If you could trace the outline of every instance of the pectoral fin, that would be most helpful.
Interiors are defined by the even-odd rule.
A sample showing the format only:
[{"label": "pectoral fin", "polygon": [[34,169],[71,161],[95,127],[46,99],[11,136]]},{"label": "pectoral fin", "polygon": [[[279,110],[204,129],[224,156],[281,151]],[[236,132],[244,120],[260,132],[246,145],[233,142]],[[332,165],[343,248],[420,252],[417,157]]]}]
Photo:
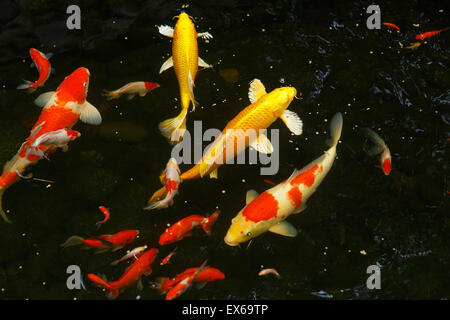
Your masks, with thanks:
[{"label": "pectoral fin", "polygon": [[298,233],[298,232],[296,229],[296,228],[286,221],[283,221],[269,228],[269,231],[274,233],[289,237],[296,237]]},{"label": "pectoral fin", "polygon": [[173,60],[172,56],[166,60],[161,67],[159,73],[160,74],[164,71],[172,67],[173,67]]},{"label": "pectoral fin", "polygon": [[49,92],[43,93],[37,97],[34,101],[34,103],[38,106],[43,108],[52,100],[53,100],[55,93],[55,91],[51,91]]},{"label": "pectoral fin", "polygon": [[208,32],[202,32],[204,33],[199,33],[198,32],[197,37],[200,37],[204,39],[211,39],[214,37]]},{"label": "pectoral fin", "polygon": [[160,25],[162,26],[158,26],[158,30],[160,34],[165,35],[165,36],[173,38],[174,29],[172,27],[165,25]]},{"label": "pectoral fin", "polygon": [[257,192],[254,190],[248,190],[246,194],[246,203],[247,205],[251,202],[256,198],[259,196],[258,192]]},{"label": "pectoral fin", "polygon": [[218,179],[218,168],[217,168],[210,173],[210,178],[213,179]]},{"label": "pectoral fin", "polygon": [[82,106],[80,117],[81,121],[88,124],[97,125],[101,124],[102,120],[102,118],[98,110],[91,104],[87,101],[85,101],[85,102]]},{"label": "pectoral fin", "polygon": [[296,135],[301,135],[302,133],[302,129],[303,125],[302,121],[298,115],[294,112],[286,109],[283,113],[280,118],[286,125],[290,131]]},{"label": "pectoral fin", "polygon": [[293,214],[297,214],[307,209],[307,205],[306,204],[302,204],[301,206],[296,209],[295,210],[293,213]]},{"label": "pectoral fin", "polygon": [[206,68],[212,68],[212,65],[207,64],[206,62],[199,57],[198,58],[198,66]]},{"label": "pectoral fin", "polygon": [[259,134],[259,135],[249,146],[262,153],[268,154],[272,153],[274,149],[269,139],[263,134]]},{"label": "pectoral fin", "polygon": [[249,90],[248,94],[250,102],[253,103],[259,99],[259,98],[267,93],[265,88],[261,81],[258,79],[254,79],[250,84]]},{"label": "pectoral fin", "polygon": [[194,80],[192,77],[191,73],[189,70],[188,79],[189,93],[191,102],[192,102],[193,107],[192,111],[195,111],[195,108],[198,104],[197,100],[196,102],[194,96],[194,92],[193,90],[195,85]]},{"label": "pectoral fin", "polygon": [[137,286],[138,290],[143,290],[143,286],[142,281],[140,278],[137,283]]}]

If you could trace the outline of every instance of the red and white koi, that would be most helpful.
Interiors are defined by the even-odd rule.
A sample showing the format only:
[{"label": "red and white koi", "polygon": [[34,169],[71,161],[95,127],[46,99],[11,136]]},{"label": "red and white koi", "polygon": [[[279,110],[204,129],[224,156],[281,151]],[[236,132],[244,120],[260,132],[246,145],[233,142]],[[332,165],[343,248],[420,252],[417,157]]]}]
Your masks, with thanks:
[{"label": "red and white koi", "polygon": [[161,262],[160,265],[164,265],[168,263],[170,260],[172,256],[176,254],[176,249],[178,248],[175,248],[172,252],[167,255]]},{"label": "red and white koi", "polygon": [[17,89],[27,89],[27,91],[32,92],[38,88],[44,85],[53,70],[49,61],[52,55],[51,53],[44,54],[37,49],[31,48],[29,51],[31,57],[39,73],[39,79],[34,82],[24,80],[25,82],[17,87]]},{"label": "red and white koi", "polygon": [[172,288],[171,288],[167,294],[165,299],[167,300],[171,300],[179,297],[191,287],[193,282],[195,278],[199,273],[205,269],[207,262],[206,260],[192,275],[188,276],[179,282]]},{"label": "red and white koi", "polygon": [[71,246],[80,245],[84,245],[85,248],[95,248],[100,250],[97,252],[102,252],[110,250],[116,251],[122,248],[126,245],[129,244],[135,240],[139,233],[139,230],[125,230],[112,235],[102,235],[97,237],[85,239],[79,236],[71,236],[60,246],[64,248]]},{"label": "red and white koi", "polygon": [[183,238],[191,236],[193,228],[201,227],[209,236],[211,233],[211,229],[213,225],[218,218],[221,210],[216,210],[213,214],[208,217],[204,217],[199,215],[192,215],[185,218],[172,225],[172,226],[166,229],[164,233],[160,236],[159,243],[161,245],[165,245],[182,240]]},{"label": "red and white koi", "polygon": [[390,151],[383,139],[375,132],[368,128],[363,129],[363,130],[367,137],[374,143],[375,143],[374,147],[366,151],[370,156],[381,154],[380,159],[381,168],[385,175],[389,175],[392,168],[392,164]]},{"label": "red and white koi", "polygon": [[103,287],[108,291],[108,295],[107,295],[109,299],[115,299],[119,295],[120,291],[126,288],[131,286],[137,282],[138,284],[138,289],[142,289],[143,287],[141,279],[143,275],[150,275],[152,272],[151,266],[154,261],[157,254],[159,250],[153,248],[143,253],[131,266],[129,266],[126,270],[122,276],[116,281],[108,282],[105,280],[94,274],[88,274],[88,278],[93,282]]},{"label": "red and white koi", "polygon": [[133,250],[126,252],[128,253],[121,258],[112,262],[111,265],[116,265],[121,262],[124,261],[133,257],[133,258],[138,259],[138,258],[148,247],[149,246],[145,245],[133,249]]},{"label": "red and white koi", "polygon": [[163,173],[164,177],[164,185],[167,192],[165,198],[159,201],[150,204],[143,209],[145,210],[160,209],[167,208],[173,204],[173,200],[178,191],[179,186],[181,181],[180,178],[180,170],[177,163],[176,159],[170,158],[166,166],[165,172]]},{"label": "red and white koi", "polygon": [[157,83],[139,81],[136,82],[132,82],[127,84],[116,90],[110,91],[105,90],[103,95],[107,97],[107,100],[117,99],[124,94],[128,94],[127,99],[129,100],[133,99],[137,95],[143,97],[149,92],[161,86]]},{"label": "red and white koi", "polygon": [[98,227],[99,229],[101,225],[108,221],[110,217],[110,213],[109,209],[103,206],[99,206],[99,210],[104,214],[104,219],[101,221],[96,222],[97,229]]},{"label": "red and white koi", "polygon": [[224,239],[225,243],[231,246],[235,246],[254,238],[267,231],[290,237],[295,237],[298,233],[297,229],[285,220],[289,215],[299,213],[306,209],[306,202],[315,191],[330,170],[336,157],[336,148],[341,135],[343,121],[341,113],[337,113],[331,121],[331,147],[321,156],[300,170],[295,170],[287,180],[268,190],[259,195],[256,191],[252,190],[247,192],[246,201],[247,204],[232,221],[231,225]]},{"label": "red and white koi", "polygon": [[64,79],[55,92],[49,92],[41,94],[35,101],[37,105],[43,107],[43,109],[38,120],[32,129],[30,135],[22,145],[16,155],[4,166],[2,174],[0,177],[0,214],[5,221],[10,222],[2,208],[2,196],[6,189],[16,182],[19,178],[17,171],[21,174],[31,165],[36,164],[42,157],[43,153],[46,157],[58,148],[53,145],[47,145],[41,144],[39,147],[42,153],[27,152],[33,142],[43,134],[65,128],[71,128],[80,119],[85,123],[97,125],[101,123],[102,119],[100,114],[97,109],[86,100],[90,74],[88,69],[80,67]]}]

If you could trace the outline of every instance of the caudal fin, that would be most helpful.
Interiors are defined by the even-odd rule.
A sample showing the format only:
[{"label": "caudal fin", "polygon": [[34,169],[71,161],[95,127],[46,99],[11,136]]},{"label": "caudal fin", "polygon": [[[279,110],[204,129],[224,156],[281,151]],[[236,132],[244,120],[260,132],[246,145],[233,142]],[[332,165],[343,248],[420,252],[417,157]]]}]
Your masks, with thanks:
[{"label": "caudal fin", "polygon": [[65,248],[70,246],[74,246],[82,244],[84,239],[82,237],[78,236],[70,236],[62,245],[61,243],[61,247]]},{"label": "caudal fin", "polygon": [[108,283],[100,277],[94,274],[88,274],[87,277],[94,283],[108,290],[108,295],[107,295],[109,299],[114,299],[118,296],[119,292],[118,289],[115,288]]},{"label": "caudal fin", "polygon": [[30,87],[31,82],[26,80],[22,80],[24,81],[24,83],[17,86],[17,89],[22,90],[20,89],[24,89],[28,92],[26,93],[31,93],[35,91],[37,89],[34,87]]},{"label": "caudal fin", "polygon": [[330,128],[331,137],[330,146],[332,147],[336,146],[341,136],[342,129],[343,123],[343,119],[342,114],[338,111],[333,117],[331,121]]},{"label": "caudal fin", "polygon": [[173,280],[172,282],[168,277],[158,277],[160,278],[156,278],[155,287],[159,292],[162,295],[167,293],[173,286],[175,284]]},{"label": "caudal fin", "polygon": [[103,91],[102,95],[106,97],[107,100],[111,100],[119,98],[121,95],[115,91],[113,91],[103,90]]},{"label": "caudal fin", "polygon": [[8,219],[8,218],[5,211],[3,210],[2,201],[3,195],[6,190],[6,188],[2,188],[4,187],[0,188],[0,215],[3,219],[4,221],[8,223],[12,223],[12,221]]},{"label": "caudal fin", "polygon": [[145,208],[144,206],[144,210],[162,209],[168,208],[170,204],[170,202],[165,199],[158,201],[148,204]]},{"label": "caudal fin", "polygon": [[163,187],[161,188],[155,192],[154,193],[150,199],[148,201],[148,205],[152,205],[151,204],[158,201],[162,199],[166,196],[166,189],[167,188]]},{"label": "caudal fin", "polygon": [[211,233],[211,231],[212,227],[218,218],[220,214],[220,210],[216,210],[213,214],[208,217],[205,222],[202,223],[202,228],[209,236]]},{"label": "caudal fin", "polygon": [[183,109],[177,117],[168,119],[160,123],[159,126],[160,131],[170,142],[170,143],[174,144],[181,140],[186,130],[186,119],[187,109]]}]

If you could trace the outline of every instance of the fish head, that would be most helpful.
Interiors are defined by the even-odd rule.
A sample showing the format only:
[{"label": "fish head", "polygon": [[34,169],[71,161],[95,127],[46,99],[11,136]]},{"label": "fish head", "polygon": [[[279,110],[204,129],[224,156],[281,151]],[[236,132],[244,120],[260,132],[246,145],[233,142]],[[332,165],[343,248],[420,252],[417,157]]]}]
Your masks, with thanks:
[{"label": "fish head", "polygon": [[90,73],[88,69],[83,67],[80,67],[67,76],[60,85],[57,90],[58,99],[62,99],[68,102],[75,102],[80,105],[85,102],[88,90]]},{"label": "fish head", "polygon": [[144,252],[139,259],[144,259],[141,261],[144,261],[146,265],[150,265],[154,262],[155,258],[159,251],[158,249],[154,248],[153,248],[149,250]]},{"label": "fish head", "polygon": [[178,20],[176,24],[175,29],[181,28],[184,29],[193,29],[195,30],[194,24],[190,16],[184,12],[183,12],[179,14],[181,15],[175,16],[179,19]]},{"label": "fish head", "polygon": [[171,243],[174,242],[174,237],[172,233],[166,231],[160,236],[159,243],[161,245],[166,245]]},{"label": "fish head", "polygon": [[144,82],[145,87],[147,91],[150,91],[158,87],[159,87],[161,86],[157,83],[149,82]]},{"label": "fish head", "polygon": [[273,113],[282,115],[280,114],[284,112],[284,111],[290,104],[296,95],[297,94],[297,90],[293,87],[283,87],[275,89],[271,92],[270,93],[270,97],[271,101],[270,105]]},{"label": "fish head", "polygon": [[231,225],[224,239],[225,243],[230,246],[236,246],[241,243],[246,242],[258,236],[268,230],[267,224],[263,221],[258,222],[254,222],[246,218],[242,213],[245,208],[240,211],[238,215],[234,219],[233,217]]},{"label": "fish head", "polygon": [[180,172],[180,170],[176,159],[174,158],[170,158],[167,164],[166,169],[172,168],[173,169],[177,170],[177,172]]}]

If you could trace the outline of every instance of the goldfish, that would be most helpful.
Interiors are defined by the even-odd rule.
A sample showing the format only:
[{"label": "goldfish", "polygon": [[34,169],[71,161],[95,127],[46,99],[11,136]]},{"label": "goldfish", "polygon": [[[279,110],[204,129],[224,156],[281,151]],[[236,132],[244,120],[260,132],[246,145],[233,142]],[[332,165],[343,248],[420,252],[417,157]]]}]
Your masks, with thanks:
[{"label": "goldfish", "polygon": [[140,81],[132,82],[127,84],[116,90],[111,91],[105,90],[103,95],[107,97],[107,100],[117,99],[124,94],[127,94],[127,99],[130,100],[134,98],[137,94],[141,97],[143,97],[149,92],[161,86],[157,83],[148,82]]},{"label": "goldfish", "polygon": [[316,190],[330,170],[336,157],[336,148],[341,135],[343,120],[341,113],[337,113],[332,119],[330,125],[331,139],[330,144],[330,148],[320,157],[311,162],[300,170],[295,170],[288,179],[274,187],[265,191],[259,195],[255,190],[248,190],[246,197],[246,206],[233,218],[224,240],[229,246],[235,246],[254,238],[268,231],[285,236],[292,237],[296,237],[298,233],[297,229],[285,220],[290,214],[297,214],[306,209],[306,203],[310,197]]},{"label": "goldfish", "polygon": [[386,26],[393,28],[400,32],[400,28],[396,25],[392,23],[386,22],[382,23]]},{"label": "goldfish", "polygon": [[166,229],[164,233],[160,236],[159,243],[161,245],[165,245],[182,240],[183,238],[188,237],[192,235],[192,230],[197,227],[201,227],[209,236],[211,233],[211,229],[213,225],[218,218],[221,210],[217,210],[208,217],[204,217],[199,215],[192,215],[182,219],[174,224],[170,227]]},{"label": "goldfish", "polygon": [[165,299],[167,300],[171,300],[179,297],[191,287],[194,280],[198,275],[201,272],[205,269],[207,262],[206,260],[194,273],[188,276],[187,276],[182,280],[173,286],[168,292]]},{"label": "goldfish", "polygon": [[[199,268],[189,268],[172,278],[164,277],[160,277],[156,279],[156,287],[161,294],[165,294],[171,289],[178,283],[182,280],[196,272]],[[207,283],[212,282],[217,280],[221,280],[225,279],[225,274],[218,269],[211,267],[207,267],[202,271],[200,271],[193,281],[197,283],[199,287],[203,287]]]},{"label": "goldfish", "polygon": [[159,209],[166,208],[173,204],[173,200],[175,196],[178,192],[178,188],[180,183],[180,170],[177,163],[176,159],[170,158],[166,166],[166,169],[164,173],[164,186],[165,184],[166,195],[164,199],[150,204],[143,209],[146,210]]},{"label": "goldfish", "polygon": [[164,265],[168,263],[170,260],[172,256],[176,254],[176,247],[174,250],[161,261],[160,265]]},{"label": "goldfish", "polygon": [[375,132],[368,128],[363,129],[365,134],[375,145],[370,150],[366,151],[370,156],[374,155],[381,154],[380,159],[381,168],[385,175],[389,175],[392,168],[391,161],[391,155],[389,149],[382,138]]},{"label": "goldfish", "polygon": [[27,89],[27,91],[32,92],[36,90],[39,87],[43,86],[48,79],[52,71],[54,71],[49,61],[52,55],[51,53],[44,54],[37,49],[31,48],[29,51],[31,57],[39,73],[39,78],[34,82],[24,80],[24,83],[18,86],[17,89]]},{"label": "goldfish", "polygon": [[31,130],[30,135],[22,145],[16,155],[8,162],[4,165],[2,174],[0,177],[0,214],[6,222],[11,222],[6,215],[2,207],[2,196],[7,189],[19,179],[18,172],[22,175],[27,168],[36,163],[42,158],[41,154],[47,156],[55,151],[57,147],[53,145],[46,145],[42,144],[38,147],[42,152],[40,155],[33,152],[27,152],[33,142],[43,134],[65,128],[70,128],[77,123],[79,119],[83,122],[90,124],[97,125],[101,123],[102,119],[100,114],[96,108],[86,100],[89,83],[89,78],[90,74],[88,69],[80,67],[64,79],[55,92],[49,92],[41,94],[35,101],[36,105],[44,107],[37,121]]},{"label": "goldfish", "polygon": [[136,259],[138,259],[137,257],[141,255],[148,247],[149,246],[145,245],[143,246],[137,247],[130,251],[128,251],[126,255],[125,255],[121,258],[112,262],[111,265],[116,265],[121,262],[133,257]]},{"label": "goldfish", "polygon": [[260,276],[268,275],[269,274],[273,274],[279,279],[281,278],[280,274],[274,269],[272,268],[269,268],[261,270],[258,274]]},{"label": "goldfish", "polygon": [[415,39],[418,40],[424,40],[428,38],[432,37],[442,32],[443,31],[447,30],[449,28],[443,28],[443,29],[426,32],[418,35],[416,35]]},{"label": "goldfish", "polygon": [[421,44],[421,42],[416,42],[411,45],[404,48],[405,49],[414,49],[420,46]]},{"label": "goldfish", "polygon": [[152,248],[142,254],[133,264],[129,266],[121,277],[116,281],[108,282],[105,280],[94,274],[88,274],[88,278],[94,283],[99,285],[105,288],[108,292],[108,299],[114,299],[119,295],[120,291],[126,288],[131,286],[137,282],[138,284],[138,288],[142,289],[143,287],[141,279],[143,275],[150,275],[152,272],[151,266],[154,261],[157,254],[159,250]]},{"label": "goldfish", "polygon": [[96,224],[97,228],[100,228],[101,225],[105,223],[105,222],[109,220],[110,216],[110,210],[103,206],[99,206],[99,210],[104,214],[104,219],[102,221],[98,221]]},{"label": "goldfish", "polygon": [[172,55],[168,60],[164,62],[159,72],[160,74],[171,67],[174,67],[179,86],[182,110],[178,116],[164,121],[160,123],[159,128],[162,134],[172,143],[177,143],[183,136],[186,129],[186,115],[191,102],[194,110],[197,104],[194,97],[194,83],[198,69],[198,67],[211,68],[212,66],[203,61],[198,55],[198,49],[197,38],[201,37],[205,39],[209,39],[213,36],[207,32],[197,33],[194,24],[190,18],[186,13],[182,12],[179,17],[174,29],[166,25],[158,27],[159,33],[173,39],[172,46]]},{"label": "goldfish", "polygon": [[112,235],[102,235],[97,237],[85,239],[79,236],[71,236],[60,246],[64,248],[71,246],[80,245],[84,245],[85,248],[94,248],[99,249],[98,253],[106,251],[112,249],[112,251],[116,251],[133,242],[138,235],[140,230],[124,230],[116,233]]},{"label": "goldfish", "polygon": [[[218,178],[218,167],[225,163],[250,146],[259,152],[266,153],[271,153],[274,149],[270,141],[260,130],[265,129],[279,118],[283,121],[291,132],[296,135],[302,134],[302,130],[303,124],[299,116],[294,112],[287,109],[290,104],[298,92],[294,87],[283,87],[275,89],[268,93],[260,80],[254,79],[250,84],[248,96],[251,104],[244,109],[229,122],[220,135],[207,149],[200,160],[196,163],[194,167],[180,175],[180,181],[201,178],[208,175],[212,178]],[[154,193],[148,202],[150,204],[163,198],[167,192],[165,186]],[[248,131],[258,133],[258,135],[245,135]]]}]

